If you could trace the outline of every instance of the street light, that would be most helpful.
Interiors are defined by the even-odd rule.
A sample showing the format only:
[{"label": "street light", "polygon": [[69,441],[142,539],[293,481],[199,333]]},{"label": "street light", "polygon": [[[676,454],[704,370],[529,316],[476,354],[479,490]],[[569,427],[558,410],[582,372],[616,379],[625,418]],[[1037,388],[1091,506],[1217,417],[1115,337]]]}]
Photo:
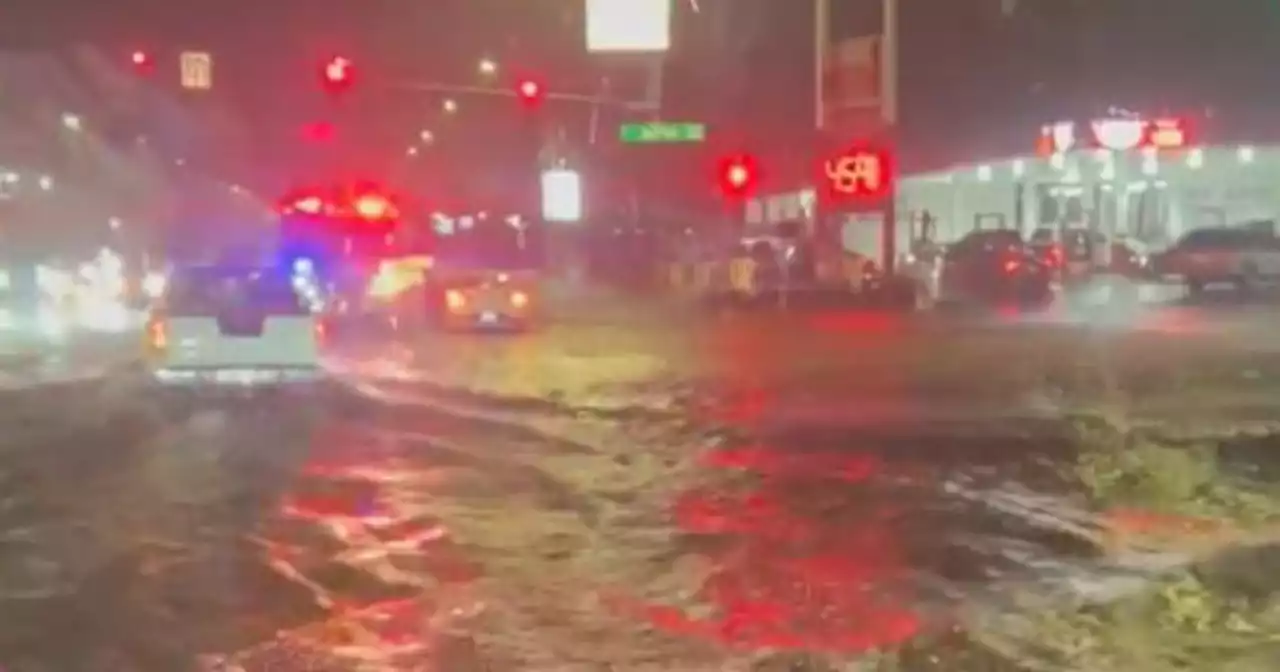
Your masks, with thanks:
[{"label": "street light", "polygon": [[434,133],[429,130],[422,130],[419,135],[420,141],[424,144],[430,144],[434,142],[435,138]]},{"label": "street light", "polygon": [[63,127],[72,131],[81,131],[83,128],[83,122],[80,116],[70,113],[64,113],[61,118]]},{"label": "street light", "polygon": [[493,59],[485,58],[478,62],[478,69],[481,75],[495,75],[498,69],[498,65]]},{"label": "street light", "polygon": [[453,99],[445,99],[442,104],[443,111],[450,114],[456,113],[458,109],[458,103]]}]

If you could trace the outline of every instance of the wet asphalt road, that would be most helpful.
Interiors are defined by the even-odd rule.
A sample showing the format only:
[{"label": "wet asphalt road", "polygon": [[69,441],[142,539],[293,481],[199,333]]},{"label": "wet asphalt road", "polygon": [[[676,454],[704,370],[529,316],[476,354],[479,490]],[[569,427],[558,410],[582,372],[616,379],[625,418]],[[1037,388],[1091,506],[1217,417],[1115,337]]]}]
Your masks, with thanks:
[{"label": "wet asphalt road", "polygon": [[[1277,321],[1269,310],[1168,308],[1127,316],[992,315],[937,318],[842,312],[789,320],[736,316],[704,320],[629,306],[583,308],[539,333],[518,336],[412,335],[354,344],[333,356],[334,385],[321,390],[247,398],[189,398],[155,390],[128,367],[76,360],[43,369],[9,368],[0,445],[0,670],[128,672],[196,670],[602,670],[720,669],[764,649],[854,653],[901,643],[925,631],[947,628],[957,609],[1000,604],[1012,593],[1103,574],[1086,515],[1056,497],[1069,491],[1059,464],[1070,449],[1054,430],[1054,405],[1041,390],[1052,363],[1114,339],[1127,352],[1266,353]],[[933,377],[949,360],[963,360],[967,373]],[[1026,358],[1049,362],[1024,372]]]}]

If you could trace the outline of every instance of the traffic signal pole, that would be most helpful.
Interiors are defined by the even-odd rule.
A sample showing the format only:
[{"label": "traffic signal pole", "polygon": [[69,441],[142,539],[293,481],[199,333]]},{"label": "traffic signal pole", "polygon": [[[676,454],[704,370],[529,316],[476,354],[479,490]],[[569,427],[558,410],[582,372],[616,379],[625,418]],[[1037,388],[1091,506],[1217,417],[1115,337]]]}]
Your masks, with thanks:
[{"label": "traffic signal pole", "polygon": [[[582,234],[581,229],[559,226],[544,226],[544,252],[553,268],[567,272],[569,281],[576,283],[584,269]],[[600,110],[604,108],[617,108],[633,111],[654,111],[655,100],[634,101],[610,96],[607,84],[602,83],[595,94],[559,92],[542,89],[537,90],[538,103],[554,101],[591,105],[592,111],[589,131],[590,143],[594,145]],[[392,88],[413,92],[508,98],[526,98],[520,87],[505,87],[402,80],[389,83]],[[543,132],[539,110],[533,110],[526,118],[529,129],[526,135],[536,150],[534,175],[539,180],[546,165],[541,155]]]},{"label": "traffic signal pole", "polygon": [[[398,89],[423,92],[463,94],[514,98],[519,96],[520,92],[498,87],[467,85],[460,85],[444,83],[402,82],[395,85]],[[648,101],[630,101],[597,94],[564,93],[547,91],[541,94],[542,98],[553,101],[565,101],[604,106],[620,107],[631,110],[652,110],[652,103]]]}]

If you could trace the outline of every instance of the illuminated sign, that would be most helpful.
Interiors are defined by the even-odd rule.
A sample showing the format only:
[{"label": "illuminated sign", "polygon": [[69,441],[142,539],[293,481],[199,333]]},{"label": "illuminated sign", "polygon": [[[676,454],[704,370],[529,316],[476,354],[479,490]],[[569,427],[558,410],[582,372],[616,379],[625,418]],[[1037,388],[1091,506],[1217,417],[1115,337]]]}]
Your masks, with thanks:
[{"label": "illuminated sign", "polygon": [[669,49],[671,40],[670,30],[673,0],[586,0],[586,39],[588,52],[664,52]]},{"label": "illuminated sign", "polygon": [[1062,122],[1043,126],[1037,143],[1037,153],[1044,156],[1067,152],[1078,147],[1093,147],[1123,152],[1141,148],[1178,149],[1186,147],[1189,143],[1184,121],[1174,118],[1165,118],[1150,120],[1131,118],[1114,118],[1090,121],[1088,125],[1088,134],[1083,143],[1078,136],[1077,125],[1072,122]]},{"label": "illuminated sign", "polygon": [[825,161],[823,168],[828,194],[835,200],[862,199],[873,200],[887,195],[894,177],[888,152],[867,148],[854,148]]},{"label": "illuminated sign", "polygon": [[1147,122],[1135,119],[1107,119],[1092,121],[1092,129],[1094,137],[1100,147],[1116,151],[1125,151],[1137,148],[1145,140]]},{"label": "illuminated sign", "polygon": [[583,216],[583,190],[581,174],[575,171],[564,169],[556,169],[543,172],[541,176],[542,218],[549,222],[580,222]]},{"label": "illuminated sign", "polygon": [[1152,122],[1148,131],[1147,144],[1158,149],[1171,149],[1184,147],[1188,144],[1184,124],[1178,119],[1160,119]]}]

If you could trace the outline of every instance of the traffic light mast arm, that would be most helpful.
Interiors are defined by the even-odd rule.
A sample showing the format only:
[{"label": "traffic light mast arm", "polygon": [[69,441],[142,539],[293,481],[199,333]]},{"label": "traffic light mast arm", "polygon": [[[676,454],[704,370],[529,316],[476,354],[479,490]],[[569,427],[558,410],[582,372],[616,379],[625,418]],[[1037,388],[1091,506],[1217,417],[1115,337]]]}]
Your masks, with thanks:
[{"label": "traffic light mast arm", "polygon": [[[482,95],[514,98],[519,96],[519,92],[505,88],[488,86],[460,85],[441,83],[403,82],[394,86],[401,89],[414,91]],[[641,101],[630,101],[597,95],[570,93],[559,93],[547,91],[540,94],[542,98],[549,100],[558,100],[620,107],[635,110],[647,110],[653,107],[652,103]]]}]

